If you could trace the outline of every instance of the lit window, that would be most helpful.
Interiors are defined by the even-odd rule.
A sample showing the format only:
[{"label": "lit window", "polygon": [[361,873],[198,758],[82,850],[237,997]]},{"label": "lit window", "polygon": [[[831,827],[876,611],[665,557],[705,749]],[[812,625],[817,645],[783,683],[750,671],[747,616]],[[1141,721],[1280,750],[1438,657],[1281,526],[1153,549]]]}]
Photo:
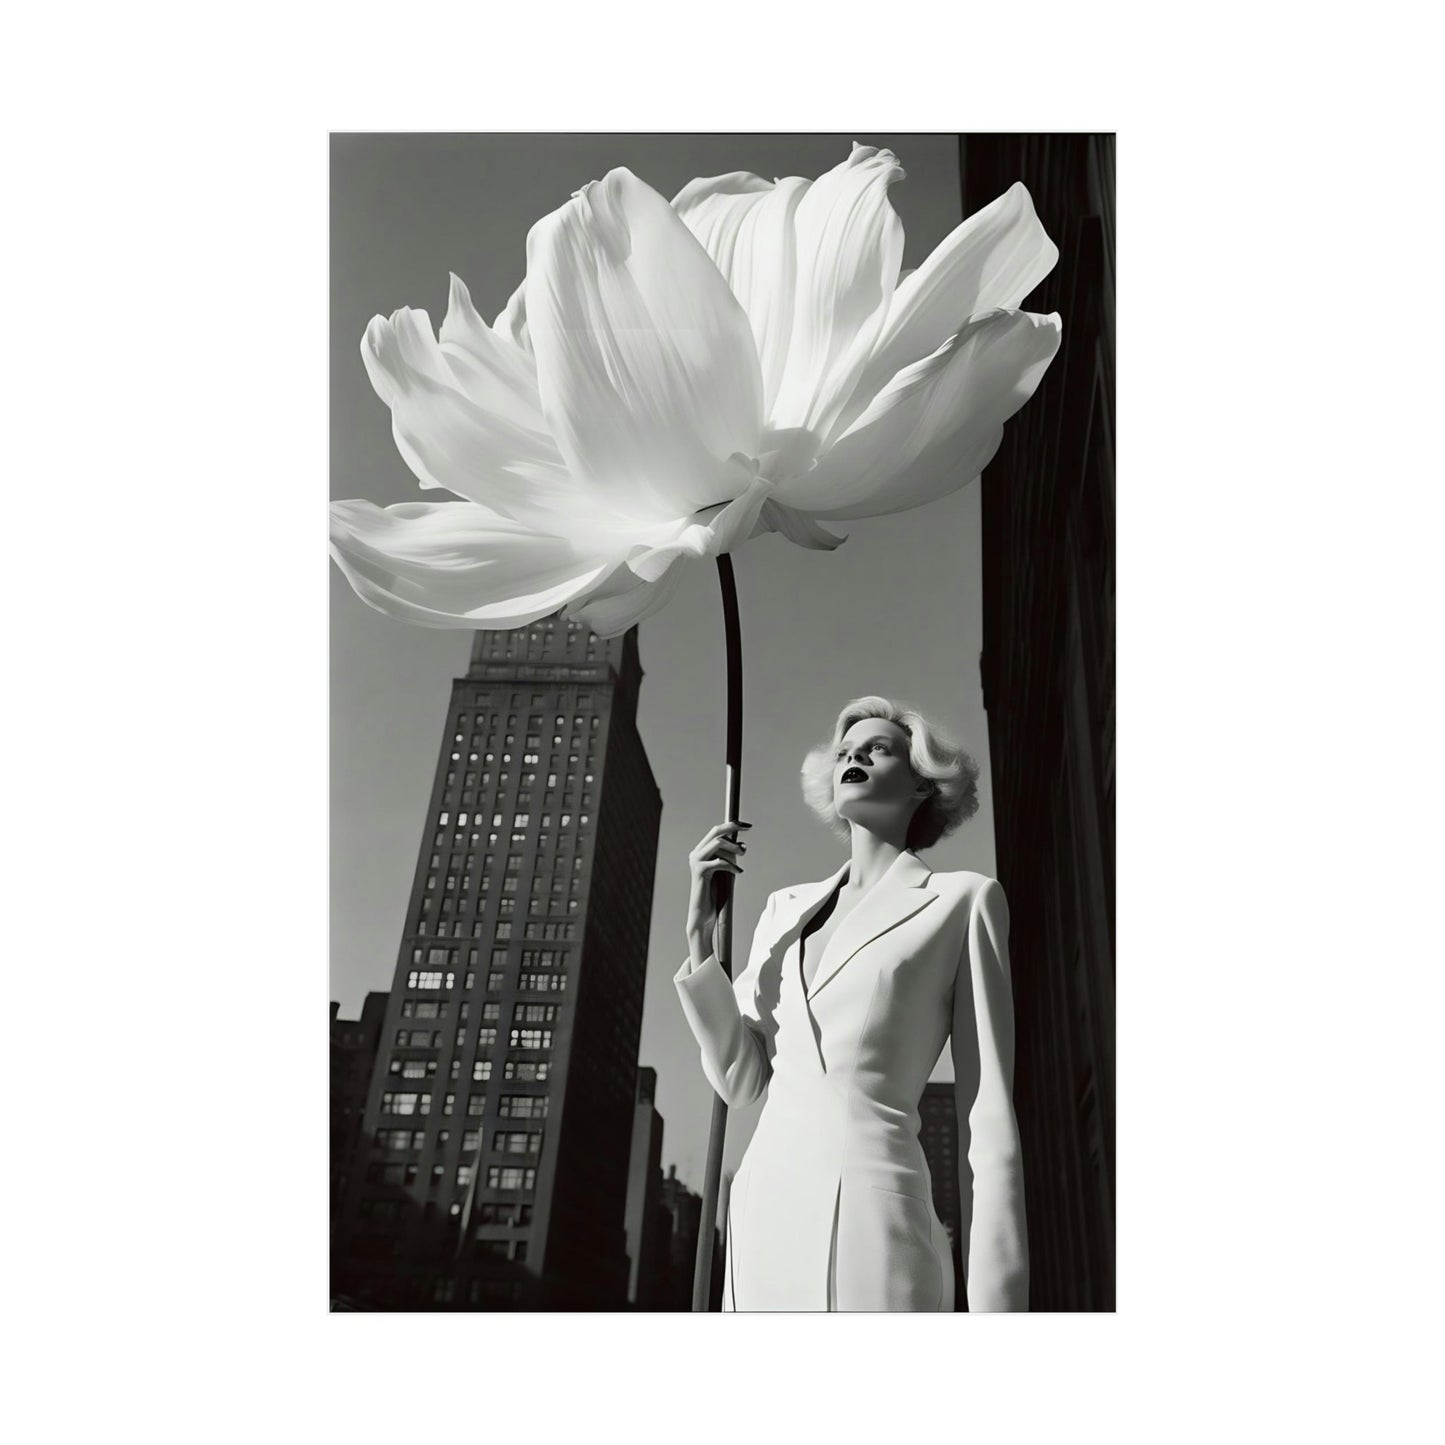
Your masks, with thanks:
[{"label": "lit window", "polygon": [[472,1078],[473,1082],[485,1082],[491,1079],[491,1060],[479,1060],[473,1063]]},{"label": "lit window", "polygon": [[487,1187],[494,1189],[530,1189],[534,1187],[536,1168],[513,1166],[490,1166],[487,1171]]},{"label": "lit window", "polygon": [[539,1153],[542,1136],[540,1132],[520,1131],[500,1131],[493,1137],[493,1152],[534,1155]]},{"label": "lit window", "polygon": [[510,1032],[509,1047],[531,1050],[548,1049],[552,1046],[552,1030],[537,1028],[513,1028]]},{"label": "lit window", "polygon": [[470,1117],[479,1117],[484,1114],[486,1098],[484,1093],[470,1096],[468,1100],[467,1112]]},{"label": "lit window", "polygon": [[547,1117],[548,1107],[548,1097],[544,1095],[514,1095],[503,1094],[499,1102],[499,1116],[505,1118],[538,1119]]}]

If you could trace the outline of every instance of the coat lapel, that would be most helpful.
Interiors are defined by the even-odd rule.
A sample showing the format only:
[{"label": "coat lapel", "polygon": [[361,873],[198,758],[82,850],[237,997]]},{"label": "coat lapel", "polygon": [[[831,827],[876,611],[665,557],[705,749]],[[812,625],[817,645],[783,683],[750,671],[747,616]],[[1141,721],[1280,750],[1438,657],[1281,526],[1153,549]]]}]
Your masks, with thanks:
[{"label": "coat lapel", "polygon": [[[806,995],[810,1001],[861,948],[915,914],[938,895],[927,886],[932,871],[911,852],[903,851],[884,875],[839,927],[830,942]],[[826,880],[786,890],[795,922],[785,931],[796,936],[847,873],[849,864],[845,864]]]}]

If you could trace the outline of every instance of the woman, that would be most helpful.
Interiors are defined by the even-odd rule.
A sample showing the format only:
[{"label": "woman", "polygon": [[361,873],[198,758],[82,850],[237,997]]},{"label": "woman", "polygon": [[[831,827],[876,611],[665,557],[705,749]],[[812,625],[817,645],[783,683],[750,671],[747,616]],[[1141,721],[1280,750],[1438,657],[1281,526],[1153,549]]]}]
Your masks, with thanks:
[{"label": "woman", "polygon": [[1027,1310],[1028,1263],[1021,1150],[1012,1102],[1013,1026],[1005,895],[997,882],[974,872],[934,873],[916,856],[976,812],[978,768],[916,712],[872,695],[845,706],[827,744],[810,752],[801,771],[806,800],[850,845],[850,858],[832,877],[771,893],[754,937],[747,968],[730,983],[711,948],[716,912],[711,879],[722,869],[741,874],[744,823],[715,825],[690,854],[689,956],[674,979],[709,1081],[731,1108],[769,1095],[729,1193],[725,1310],[953,1310],[954,1290],[949,1238],[934,1209],[928,1166],[919,1139],[919,1098],[946,1039],[951,1036],[960,1137],[961,1210],[970,1311]]}]

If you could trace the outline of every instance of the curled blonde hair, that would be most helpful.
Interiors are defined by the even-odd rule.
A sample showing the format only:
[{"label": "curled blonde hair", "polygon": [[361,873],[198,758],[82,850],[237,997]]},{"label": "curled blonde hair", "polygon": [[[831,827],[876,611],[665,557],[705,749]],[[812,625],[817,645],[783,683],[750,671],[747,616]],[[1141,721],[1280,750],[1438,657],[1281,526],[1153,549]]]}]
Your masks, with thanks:
[{"label": "curled blonde hair", "polygon": [[904,845],[912,849],[931,847],[976,813],[979,805],[977,782],[981,770],[967,751],[913,708],[880,696],[870,695],[850,700],[838,715],[831,737],[808,751],[801,769],[802,792],[808,805],[834,833],[846,841],[850,833],[850,823],[835,812],[833,790],[833,769],[837,752],[848,729],[866,717],[891,721],[901,727],[909,736],[909,763],[915,775],[934,784],[931,792],[915,809]]}]

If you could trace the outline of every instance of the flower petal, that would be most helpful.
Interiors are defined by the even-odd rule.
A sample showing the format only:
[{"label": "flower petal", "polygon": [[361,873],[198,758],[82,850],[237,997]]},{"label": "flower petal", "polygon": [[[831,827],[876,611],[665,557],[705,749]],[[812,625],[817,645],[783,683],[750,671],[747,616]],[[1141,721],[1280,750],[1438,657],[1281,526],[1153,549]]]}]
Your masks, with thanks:
[{"label": "flower petal", "polygon": [[776,531],[799,546],[814,550],[834,550],[847,540],[847,536],[839,536],[826,530],[805,514],[770,498],[763,506],[760,513],[758,531]]},{"label": "flower petal", "polygon": [[537,361],[542,407],[568,469],[618,511],[650,519],[683,516],[728,498],[733,472],[726,460],[733,452],[754,453],[761,424],[761,374],[748,319],[712,261],[665,199],[623,167],[582,188],[566,206],[535,224],[528,236],[527,323]]},{"label": "flower petal", "polygon": [[811,183],[797,176],[769,182],[752,173],[738,172],[690,181],[671,201],[674,209],[710,255],[748,316],[761,366],[764,416],[770,411],[782,382],[793,321],[795,274],[795,211]]},{"label": "flower petal", "polygon": [[361,599],[392,618],[424,626],[506,629],[522,626],[587,593],[616,567],[616,561],[587,554],[566,538],[540,534],[470,502],[404,503],[382,509],[365,500],[331,503],[331,554]]},{"label": "flower petal", "polygon": [[886,514],[925,504],[966,484],[981,472],[1001,443],[1003,424],[1031,397],[1060,344],[1061,321],[1057,313],[1044,316],[1018,311],[997,311],[973,320],[928,357],[901,372],[809,474],[778,486],[778,499],[819,518],[846,519]]},{"label": "flower petal", "polygon": [[903,226],[887,197],[888,188],[905,174],[892,152],[855,143],[848,159],[815,181],[801,198],[795,212],[796,277],[793,320],[784,375],[767,421],[776,428],[799,427],[828,435],[836,415],[852,393],[872,349],[896,285],[903,248]]},{"label": "flower petal", "polygon": [[627,555],[627,565],[639,578],[654,583],[680,558],[714,557],[737,547],[752,535],[760,512],[772,489],[772,482],[762,477],[754,477],[741,495],[723,506],[706,509],[681,523],[677,535],[662,544],[636,547]]},{"label": "flower petal", "polygon": [[514,291],[506,306],[493,323],[493,330],[530,355],[532,351],[531,339],[527,326],[525,303],[525,278]]},{"label": "flower petal", "polygon": [[584,599],[565,608],[563,616],[581,621],[599,637],[608,638],[620,635],[639,622],[662,608],[677,590],[685,574],[685,565],[679,562],[669,567],[656,583],[639,580],[626,566],[618,566],[612,576]]},{"label": "flower petal", "polygon": [[900,279],[874,350],[847,408],[839,414],[833,434],[840,437],[873,398],[901,369],[927,356],[972,317],[995,308],[1015,309],[1053,268],[1060,253],[1039,222],[1028,189],[1018,181],[1006,193],[962,222],[932,253],[921,266]]},{"label": "flower petal", "polygon": [[537,387],[535,359],[486,325],[473,306],[468,289],[456,274],[451,274],[448,311],[439,332],[439,349],[449,362],[457,384],[476,405],[489,412],[500,412],[542,436],[548,434]]},{"label": "flower petal", "polygon": [[[544,532],[567,533],[585,525],[597,504],[584,496],[567,471],[552,439],[537,427],[541,414],[505,404],[509,383],[499,370],[491,376],[487,397],[495,408],[479,405],[464,388],[456,341],[450,358],[437,342],[426,312],[403,308],[388,318],[374,317],[362,343],[362,355],[374,387],[392,411],[394,440],[423,487],[441,487]],[[469,380],[476,383],[485,363],[472,356]],[[453,335],[465,329],[459,319]]]}]

